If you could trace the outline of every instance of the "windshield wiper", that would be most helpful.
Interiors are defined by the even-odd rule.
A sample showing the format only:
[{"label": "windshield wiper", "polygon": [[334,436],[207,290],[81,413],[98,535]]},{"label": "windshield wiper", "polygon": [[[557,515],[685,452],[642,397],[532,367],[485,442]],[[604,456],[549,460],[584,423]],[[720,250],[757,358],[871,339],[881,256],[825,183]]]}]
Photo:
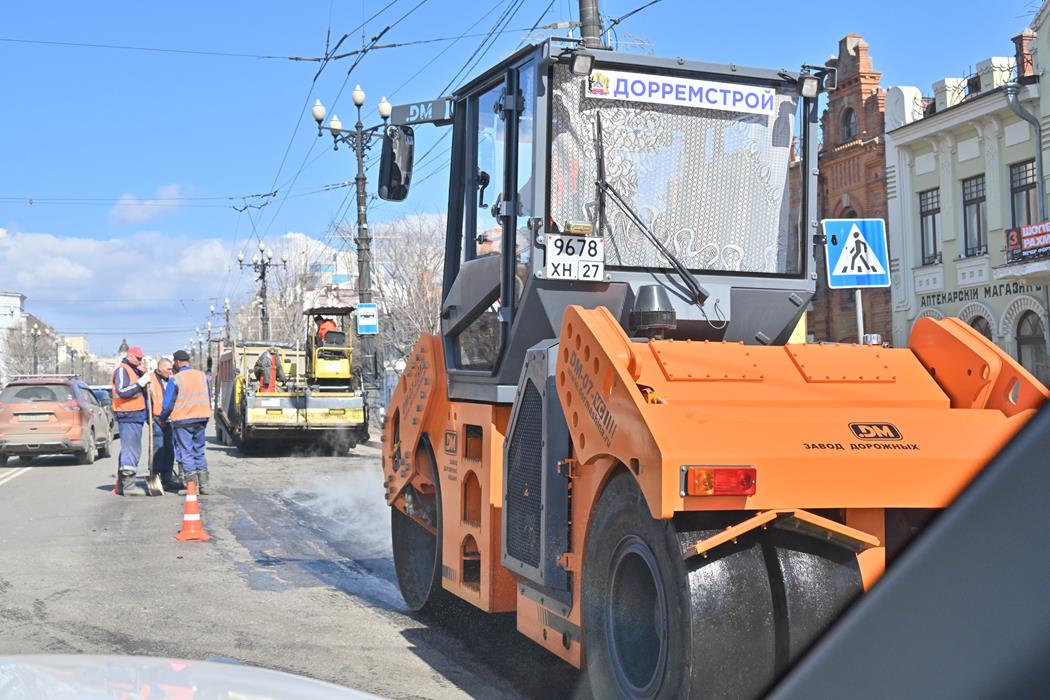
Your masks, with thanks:
[{"label": "windshield wiper", "polygon": [[667,260],[680,277],[691,295],[689,302],[696,305],[703,311],[703,306],[710,294],[698,283],[688,269],[656,236],[641,219],[631,206],[605,178],[604,152],[601,117],[600,112],[596,116],[595,146],[597,162],[596,197],[598,201],[598,230],[600,235],[604,235],[605,195],[609,194],[618,207],[650,241]]}]

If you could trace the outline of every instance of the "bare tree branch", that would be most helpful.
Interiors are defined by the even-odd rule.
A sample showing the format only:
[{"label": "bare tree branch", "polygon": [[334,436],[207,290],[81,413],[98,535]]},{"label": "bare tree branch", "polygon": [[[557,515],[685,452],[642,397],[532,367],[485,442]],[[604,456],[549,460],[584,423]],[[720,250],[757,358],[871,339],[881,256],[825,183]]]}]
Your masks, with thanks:
[{"label": "bare tree branch", "polygon": [[444,254],[445,216],[415,214],[385,225],[374,227],[375,272],[373,278],[381,311],[380,330],[380,341],[386,352],[388,360],[405,360],[421,334],[438,332],[441,297],[441,282]]}]

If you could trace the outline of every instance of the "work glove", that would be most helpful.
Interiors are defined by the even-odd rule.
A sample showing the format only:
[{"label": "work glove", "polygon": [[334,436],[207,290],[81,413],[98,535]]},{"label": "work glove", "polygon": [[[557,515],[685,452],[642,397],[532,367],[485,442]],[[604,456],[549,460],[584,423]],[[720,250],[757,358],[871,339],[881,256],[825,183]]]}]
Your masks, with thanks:
[{"label": "work glove", "polygon": [[142,375],[137,382],[138,386],[142,388],[146,388],[150,382],[150,378],[148,373]]}]

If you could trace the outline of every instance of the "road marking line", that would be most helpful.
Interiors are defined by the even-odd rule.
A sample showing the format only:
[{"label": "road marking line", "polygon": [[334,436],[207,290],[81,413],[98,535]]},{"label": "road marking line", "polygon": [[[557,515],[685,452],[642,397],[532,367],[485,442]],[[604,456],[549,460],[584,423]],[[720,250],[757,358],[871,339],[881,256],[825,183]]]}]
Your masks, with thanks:
[{"label": "road marking line", "polygon": [[31,470],[33,467],[24,467],[0,476],[0,486],[1,486],[8,482],[13,480],[19,476]]}]

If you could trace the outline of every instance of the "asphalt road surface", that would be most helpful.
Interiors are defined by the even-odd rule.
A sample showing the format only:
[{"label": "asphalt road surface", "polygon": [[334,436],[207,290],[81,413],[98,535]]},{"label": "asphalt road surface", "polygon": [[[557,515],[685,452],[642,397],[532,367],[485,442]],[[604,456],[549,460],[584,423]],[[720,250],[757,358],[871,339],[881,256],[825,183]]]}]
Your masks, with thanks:
[{"label": "asphalt road surface", "polygon": [[398,591],[390,551],[389,512],[383,500],[378,448],[363,445],[342,458],[296,453],[247,456],[208,439],[212,492],[200,500],[203,526],[212,539],[208,542],[178,542],[174,538],[182,522],[183,499],[176,496],[123,498],[110,494],[115,477],[115,457],[81,467],[70,457],[41,457],[26,466],[14,461],[0,472],[0,655],[35,653],[129,654],[197,659],[226,659],[321,679],[392,698],[528,697],[589,698],[581,674],[516,633],[513,615],[486,615],[464,603],[431,618],[408,613]]}]

